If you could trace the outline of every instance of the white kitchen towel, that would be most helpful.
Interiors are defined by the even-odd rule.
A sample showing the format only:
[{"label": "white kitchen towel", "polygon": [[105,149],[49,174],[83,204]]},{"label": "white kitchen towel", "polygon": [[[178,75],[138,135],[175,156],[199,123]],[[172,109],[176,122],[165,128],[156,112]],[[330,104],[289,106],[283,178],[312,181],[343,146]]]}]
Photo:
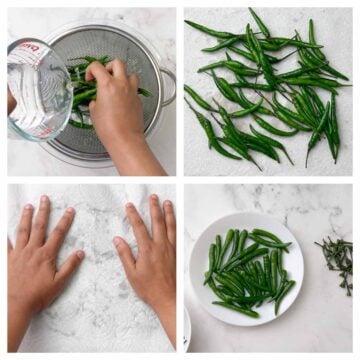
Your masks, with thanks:
[{"label": "white kitchen towel", "polygon": [[136,242],[124,210],[125,203],[131,201],[139,210],[147,225],[151,225],[148,210],[148,197],[153,193],[157,193],[162,201],[168,199],[175,202],[175,187],[170,185],[47,185],[8,185],[8,232],[10,239],[14,243],[16,230],[22,208],[26,203],[31,203],[37,208],[40,196],[45,193],[50,197],[51,203],[50,230],[54,227],[57,221],[68,206],[76,208],[76,215],[70,231],[60,251],[58,260],[60,265],[74,249],[83,249],[86,254],[84,261],[66,289],[52,305],[34,318],[18,351],[27,352],[163,352],[172,351],[172,347],[153,310],[138,298],[130,286],[111,239],[116,235],[120,235],[129,241],[131,247],[136,251]]}]

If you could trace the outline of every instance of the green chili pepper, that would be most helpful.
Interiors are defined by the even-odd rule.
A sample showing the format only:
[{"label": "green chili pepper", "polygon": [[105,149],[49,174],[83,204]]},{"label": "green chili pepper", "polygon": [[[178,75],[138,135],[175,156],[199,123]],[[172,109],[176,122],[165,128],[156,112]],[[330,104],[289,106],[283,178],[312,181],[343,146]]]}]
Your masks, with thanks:
[{"label": "green chili pepper", "polygon": [[202,49],[203,52],[214,52],[227,47],[237,42],[243,38],[240,36],[235,35],[235,36],[228,38],[222,41],[216,45],[212,47]]},{"label": "green chili pepper", "polygon": [[277,251],[275,250],[274,249],[271,253],[270,259],[271,261],[271,274],[272,284],[271,289],[272,287],[272,292],[275,294],[277,290],[277,270],[278,266],[277,261]]},{"label": "green chili pepper", "polygon": [[185,23],[198,30],[207,34],[218,38],[227,39],[227,38],[235,36],[234,34],[227,32],[217,31],[206,27],[202,25],[196,23],[189,20],[185,20]]},{"label": "green chili pepper", "polygon": [[[226,301],[228,297],[221,292],[217,287],[212,277],[210,277],[208,281],[208,284],[211,289],[218,298],[224,301]],[[207,274],[204,275],[207,276]]]},{"label": "green chili pepper", "polygon": [[222,247],[220,255],[216,265],[217,270],[222,268],[222,262],[226,252],[228,249],[232,241],[233,241],[234,231],[233,229],[229,229],[225,239],[224,246]]},{"label": "green chili pepper", "polygon": [[216,251],[215,263],[214,270],[216,271],[218,270],[217,266],[221,252],[222,246],[222,242],[221,237],[220,235],[216,235],[215,245]]},{"label": "green chili pepper", "polygon": [[230,70],[239,75],[248,76],[257,76],[260,72],[256,69],[254,69],[247,67],[240,62],[233,60],[222,60],[202,67],[198,69],[198,73],[200,73],[217,68],[226,68]]},{"label": "green chili pepper", "polygon": [[239,83],[231,83],[230,86],[237,88],[245,88],[257,90],[266,91],[273,91],[273,87],[267,84],[252,83],[246,82],[241,83],[237,82]]},{"label": "green chili pepper", "polygon": [[219,153],[229,158],[236,160],[241,160],[241,158],[237,156],[230,153],[221,146],[218,141],[214,132],[211,124],[209,120],[207,119],[200,113],[193,108],[186,98],[185,99],[185,100],[189,106],[196,116],[199,122],[205,131],[207,135],[209,142],[210,145]]},{"label": "green chili pepper", "polygon": [[275,135],[285,137],[290,137],[295,135],[300,131],[296,129],[295,129],[291,131],[285,131],[278,129],[274,127],[263,119],[257,116],[254,116],[254,118],[257,124],[269,132]]},{"label": "green chili pepper", "polygon": [[[234,232],[233,242],[232,245],[232,249],[228,258],[228,261],[232,260],[232,259],[236,254],[238,249],[239,243],[239,230],[236,229]],[[224,267],[226,265],[225,263]]]},{"label": "green chili pepper", "polygon": [[209,269],[207,273],[208,274],[205,278],[204,285],[209,281],[209,279],[212,275],[216,267],[215,258],[215,244],[211,244],[209,250]]},{"label": "green chili pepper", "polygon": [[186,91],[199,106],[206,110],[211,111],[216,111],[213,107],[199,96],[190,86],[186,85],[184,85],[184,91]]},{"label": "green chili pepper", "polygon": [[239,245],[238,249],[237,254],[240,255],[243,253],[245,245],[246,240],[248,236],[248,233],[246,229],[245,229],[241,231],[239,241]]},{"label": "green chili pepper", "polygon": [[285,147],[279,142],[278,141],[267,136],[262,134],[256,130],[254,129],[252,125],[250,125],[250,128],[253,134],[259,138],[261,140],[267,143],[273,147],[275,147],[283,151],[285,155],[288,159],[291,164],[294,165],[294,164],[291,159],[287,152]]},{"label": "green chili pepper", "polygon": [[240,118],[252,113],[256,111],[261,105],[263,101],[262,98],[259,102],[254,105],[253,106],[246,109],[234,112],[228,115],[232,118]]},{"label": "green chili pepper", "polygon": [[323,114],[319,124],[315,131],[313,133],[308,144],[308,149],[306,158],[305,167],[307,167],[307,163],[309,154],[311,150],[316,144],[319,140],[322,132],[326,124],[329,120],[330,103],[328,102],[326,106],[325,111]]},{"label": "green chili pepper", "polygon": [[225,302],[215,301],[211,303],[218,305],[231,309],[246,315],[254,318],[258,318],[259,316],[260,315],[256,312],[240,306],[232,304]]},{"label": "green chili pepper", "polygon": [[266,26],[263,22],[253,10],[249,6],[249,10],[255,21],[259,27],[260,31],[263,33],[266,38],[269,38],[271,36],[270,33],[270,32]]},{"label": "green chili pepper", "polygon": [[275,303],[275,315],[279,314],[278,313],[281,302],[283,299],[288,293],[296,283],[296,282],[292,280],[288,282],[288,283],[285,287],[283,291],[278,298]]},{"label": "green chili pepper", "polygon": [[[252,230],[252,232],[254,235],[261,236],[271,239],[273,241],[278,244],[284,244],[281,240],[280,238],[279,238],[274,234],[269,231],[262,229],[261,229],[256,228]],[[289,252],[286,246],[282,249],[288,253]]]},{"label": "green chili pepper", "polygon": [[270,251],[266,248],[261,248],[252,252],[238,260],[231,262],[230,265],[225,269],[228,271],[229,271],[239,266],[240,265],[246,264],[248,262],[257,257],[268,253]]},{"label": "green chili pepper", "polygon": [[[309,21],[309,43],[315,45],[316,45],[316,43],[314,33],[314,26],[313,21],[311,18]],[[324,54],[317,48],[313,48],[312,50],[317,57],[322,60],[326,60],[326,58]]]},{"label": "green chili pepper", "polygon": [[281,271],[283,270],[283,264],[282,249],[277,249],[277,259],[278,271],[281,275]]},{"label": "green chili pepper", "polygon": [[243,292],[242,291],[238,289],[238,287],[225,276],[220,274],[216,274],[215,276],[215,280],[221,284],[224,285],[234,292],[236,294],[239,296],[242,296]]},{"label": "green chili pepper", "polygon": [[292,244],[291,242],[287,243],[279,243],[268,241],[258,236],[253,233],[249,233],[249,238],[258,243],[271,248],[279,248],[284,249],[288,247],[288,246]]},{"label": "green chili pepper", "polygon": [[271,271],[271,267],[270,258],[268,254],[264,255],[266,256],[263,256],[264,269],[266,282],[269,289],[272,289]]}]

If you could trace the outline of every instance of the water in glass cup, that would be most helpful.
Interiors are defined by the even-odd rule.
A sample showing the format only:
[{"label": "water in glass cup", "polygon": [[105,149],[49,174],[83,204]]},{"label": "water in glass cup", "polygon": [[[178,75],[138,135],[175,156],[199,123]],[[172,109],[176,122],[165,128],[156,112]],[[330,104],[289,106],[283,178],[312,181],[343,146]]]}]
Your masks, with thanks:
[{"label": "water in glass cup", "polygon": [[16,101],[16,107],[8,117],[8,125],[11,133],[26,139],[36,141],[46,141],[55,137],[63,130],[67,123],[71,113],[72,99],[72,89],[70,77],[63,62],[55,52],[46,44],[39,40],[29,39],[20,40],[10,46],[8,56],[8,89]]}]

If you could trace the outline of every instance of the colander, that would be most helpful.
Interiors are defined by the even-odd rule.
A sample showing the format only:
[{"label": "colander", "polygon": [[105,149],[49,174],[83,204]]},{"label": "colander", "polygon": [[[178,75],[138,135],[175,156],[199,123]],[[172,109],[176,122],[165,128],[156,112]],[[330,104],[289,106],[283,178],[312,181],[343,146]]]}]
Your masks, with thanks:
[{"label": "colander", "polygon": [[[83,61],[74,59],[85,56],[101,57],[107,54],[110,59],[119,58],[126,62],[129,73],[137,73],[140,79],[140,86],[151,92],[152,96],[145,98],[141,97],[143,103],[145,130],[145,135],[149,134],[156,126],[159,120],[162,108],[172,102],[176,97],[175,75],[169,70],[159,66],[155,51],[150,49],[151,45],[132,29],[97,22],[96,24],[84,24],[69,27],[54,35],[50,36],[47,42],[67,65],[75,65]],[[71,164],[86,167],[110,167],[112,163],[108,154],[96,134],[94,129],[81,129],[68,124],[64,130],[56,138],[41,145],[46,150],[59,159]],[[164,99],[164,86],[163,75],[167,75],[173,82],[173,91],[169,99]]]}]

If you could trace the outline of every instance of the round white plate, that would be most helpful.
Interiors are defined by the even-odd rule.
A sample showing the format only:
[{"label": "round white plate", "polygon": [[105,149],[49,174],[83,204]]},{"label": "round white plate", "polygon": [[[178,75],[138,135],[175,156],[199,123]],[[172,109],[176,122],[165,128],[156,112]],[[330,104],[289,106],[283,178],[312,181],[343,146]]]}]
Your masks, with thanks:
[{"label": "round white plate", "polygon": [[[190,280],[195,293],[204,309],[216,318],[230,324],[242,326],[254,326],[266,323],[273,320],[283,314],[292,304],[295,300],[301,288],[304,274],[304,265],[302,253],[298,242],[291,232],[282,223],[271,217],[256,213],[238,213],[226,216],[212,223],[201,235],[195,244],[193,248],[190,260]],[[226,233],[229,228],[252,231],[253,228],[260,228],[271,232],[278,236],[284,243],[293,242],[289,249],[289,254],[283,253],[283,266],[288,272],[288,278],[296,281],[296,284],[281,303],[278,316],[276,317],[274,313],[274,304],[265,302],[261,307],[256,309],[260,316],[257,320],[240,313],[212,304],[212,301],[219,300],[208,286],[203,286],[204,274],[208,267],[208,253],[210,245],[218,233],[224,238]],[[252,242],[249,238],[247,241]]]},{"label": "round white plate", "polygon": [[191,336],[191,323],[189,314],[185,306],[184,308],[184,340],[183,338],[184,344],[184,352],[187,352],[190,344]]}]

